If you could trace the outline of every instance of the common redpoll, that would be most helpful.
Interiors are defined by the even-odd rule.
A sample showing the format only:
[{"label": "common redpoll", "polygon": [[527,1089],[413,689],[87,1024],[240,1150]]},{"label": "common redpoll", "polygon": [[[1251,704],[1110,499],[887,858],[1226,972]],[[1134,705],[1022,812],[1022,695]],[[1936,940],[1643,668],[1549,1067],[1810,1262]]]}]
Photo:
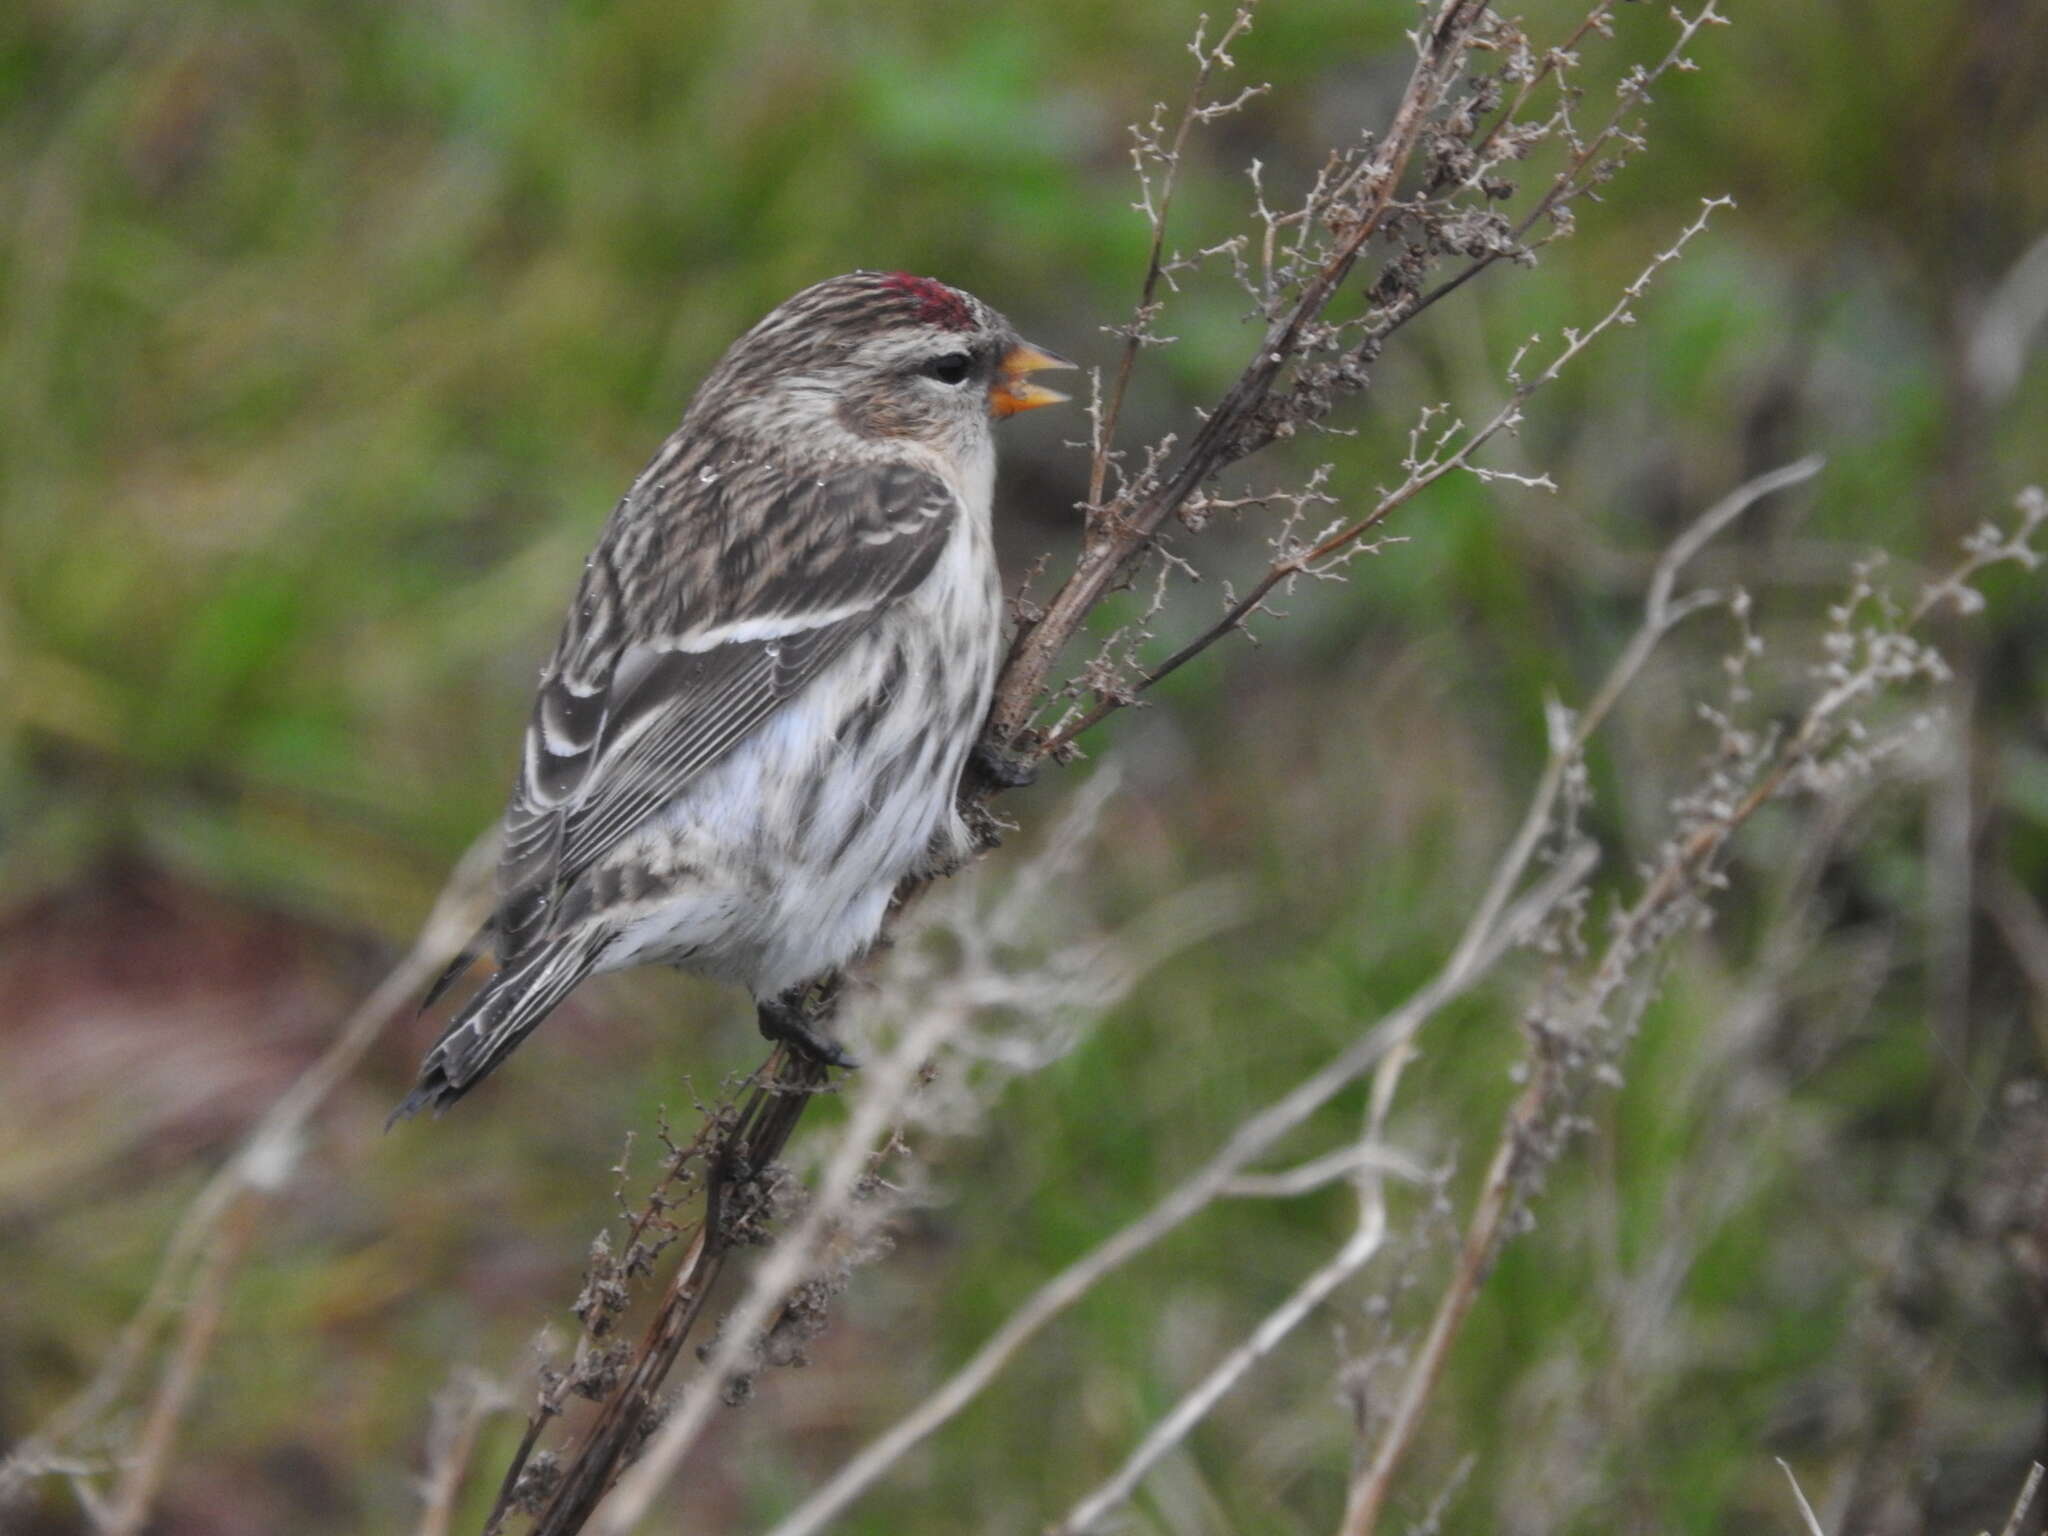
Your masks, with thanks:
[{"label": "common redpoll", "polygon": [[967,852],[954,791],[989,704],[1002,629],[991,525],[994,419],[1065,399],[1028,375],[1070,363],[1019,339],[1006,320],[976,298],[926,277],[863,271],[825,281],[787,300],[735,343],[701,385],[678,426],[616,507],[594,551],[539,689],[505,823],[497,911],[442,987],[489,941],[499,964],[424,1057],[417,1085],[393,1118],[454,1102],[495,1066],[588,974],[664,962],[751,990],[764,1034],[845,1061],[806,1021],[801,994],[873,945],[899,880]]}]

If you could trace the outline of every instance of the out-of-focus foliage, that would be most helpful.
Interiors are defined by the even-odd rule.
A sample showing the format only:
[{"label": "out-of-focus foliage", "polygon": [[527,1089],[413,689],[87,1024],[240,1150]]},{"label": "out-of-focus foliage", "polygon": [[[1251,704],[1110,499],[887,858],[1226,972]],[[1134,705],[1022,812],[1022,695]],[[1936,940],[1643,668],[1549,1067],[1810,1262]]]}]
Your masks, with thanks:
[{"label": "out-of-focus foliage", "polygon": [[[533,674],[595,527],[726,342],[797,286],[863,264],[933,272],[985,296],[1051,347],[1106,363],[1144,259],[1122,126],[1184,88],[1193,5],[739,3],[317,5],[23,0],[0,16],[0,1223],[0,1441],[32,1427],[89,1370],[137,1299],[179,1203],[417,924],[449,864],[498,808]],[[1350,435],[1302,444],[1292,468],[1332,459],[1340,495],[1386,481],[1419,404],[1490,405],[1517,342],[1596,315],[1709,193],[1739,202],[1494,458],[1556,478],[1560,495],[1447,484],[1347,586],[1298,592],[1260,650],[1221,650],[1089,745],[1128,774],[1090,899],[1122,909],[1221,871],[1253,881],[1253,918],[1165,971],[1053,1071],[1019,1084],[985,1137],[931,1152],[950,1197],[856,1284],[809,1372],[770,1377],[686,1498],[690,1530],[752,1529],[978,1339],[1028,1287],[1124,1218],[1440,958],[1542,760],[1544,695],[1580,696],[1632,624],[1650,559],[1682,518],[1747,476],[1815,448],[1831,459],[1814,495],[1761,509],[1706,574],[1755,588],[1761,623],[1796,643],[1867,548],[1930,561],[2048,465],[2048,368],[2027,354],[2015,379],[1976,362],[2005,279],[2048,226],[2048,13],[2030,0],[1745,5],[1658,94],[1648,151],[1532,272],[1497,270],[1402,333]],[[1861,1530],[1976,1530],[2039,1446],[2039,1294],[2004,1254],[2048,1022],[2039,913],[2048,897],[2048,601],[2003,575],[1984,623],[1954,635],[1956,765],[1938,785],[1860,812],[1859,849],[1815,871],[1828,930],[1737,1063],[1722,1048],[1793,871],[1772,829],[1750,841],[1720,928],[1684,948],[1629,1071],[1478,1305],[1408,1486],[1417,1515],[1468,1453],[1450,1529],[1715,1530],[1792,1525],[1774,1454],[1861,1505]],[[659,976],[598,983],[457,1115],[379,1139],[426,1029],[401,1029],[325,1119],[317,1162],[258,1246],[166,1494],[162,1532],[401,1529],[431,1393],[464,1361],[516,1378],[535,1327],[570,1298],[621,1137],[757,1055],[738,998]],[[1339,1195],[1238,1209],[1181,1235],[1099,1296],[844,1525],[849,1532],[1037,1530],[1329,1247],[1347,1216]],[[1238,61],[1274,91],[1199,143],[1175,226],[1190,247],[1241,227],[1251,158],[1286,187],[1399,89],[1408,6],[1269,0]],[[1348,1432],[1331,1329],[1361,1345],[1372,1324],[1355,1296],[1232,1399],[1147,1490],[1148,1530],[1325,1531],[1341,1501]],[[1596,765],[1597,815],[1613,834],[1650,837],[1699,750],[1687,706],[1729,637],[1682,641]],[[1429,1042],[1405,1134],[1426,1148],[1499,1116],[1515,1020],[1478,1008]],[[1133,400],[1135,429],[1164,427],[1226,383],[1251,341],[1227,284],[1172,309]],[[1047,411],[1010,426],[1003,506],[1015,566],[1071,537],[1080,420]],[[1665,16],[1622,10],[1622,56],[1661,51]],[[1062,790],[1054,772],[1015,805],[1028,831]],[[479,1495],[516,1429],[486,1435]],[[1546,0],[1522,9],[1554,33],[1574,8]],[[41,1528],[73,1528],[54,1489]]]}]

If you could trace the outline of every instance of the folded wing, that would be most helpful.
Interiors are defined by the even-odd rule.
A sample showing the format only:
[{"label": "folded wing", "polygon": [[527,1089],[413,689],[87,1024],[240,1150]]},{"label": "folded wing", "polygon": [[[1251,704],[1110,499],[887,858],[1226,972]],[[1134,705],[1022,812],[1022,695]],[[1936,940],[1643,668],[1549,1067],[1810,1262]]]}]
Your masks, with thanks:
[{"label": "folded wing", "polygon": [[545,933],[567,885],[756,729],[931,571],[959,514],[957,499],[936,475],[898,464],[842,466],[821,475],[795,477],[770,466],[678,476],[686,496],[644,476],[607,526],[541,686],[525,736],[522,765],[506,818],[496,928],[499,957],[508,962]]}]

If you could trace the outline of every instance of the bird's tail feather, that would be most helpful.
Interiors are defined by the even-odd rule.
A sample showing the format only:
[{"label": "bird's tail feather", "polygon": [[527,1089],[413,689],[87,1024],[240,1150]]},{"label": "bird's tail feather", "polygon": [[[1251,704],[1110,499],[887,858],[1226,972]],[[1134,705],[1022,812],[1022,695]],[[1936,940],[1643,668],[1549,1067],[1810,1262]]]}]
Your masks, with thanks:
[{"label": "bird's tail feather", "polygon": [[496,920],[494,916],[482,925],[432,983],[419,1004],[419,1012],[423,1014],[434,1006],[453,984],[472,967],[483,952],[495,940]]},{"label": "bird's tail feather", "polygon": [[424,1109],[444,1110],[498,1065],[593,968],[609,942],[610,935],[568,934],[540,943],[492,975],[464,1006],[424,1058],[416,1086],[390,1117],[387,1127]]}]

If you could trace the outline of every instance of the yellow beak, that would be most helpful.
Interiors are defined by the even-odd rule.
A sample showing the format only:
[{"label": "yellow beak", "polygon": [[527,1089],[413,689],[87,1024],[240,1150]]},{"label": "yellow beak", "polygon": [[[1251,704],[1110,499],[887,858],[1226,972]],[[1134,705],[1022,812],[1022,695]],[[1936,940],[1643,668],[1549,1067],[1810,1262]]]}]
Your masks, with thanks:
[{"label": "yellow beak", "polygon": [[1029,343],[1020,342],[1002,358],[997,377],[989,391],[991,412],[999,418],[1069,400],[1066,394],[1030,381],[1026,375],[1043,370],[1075,368],[1077,364]]}]

